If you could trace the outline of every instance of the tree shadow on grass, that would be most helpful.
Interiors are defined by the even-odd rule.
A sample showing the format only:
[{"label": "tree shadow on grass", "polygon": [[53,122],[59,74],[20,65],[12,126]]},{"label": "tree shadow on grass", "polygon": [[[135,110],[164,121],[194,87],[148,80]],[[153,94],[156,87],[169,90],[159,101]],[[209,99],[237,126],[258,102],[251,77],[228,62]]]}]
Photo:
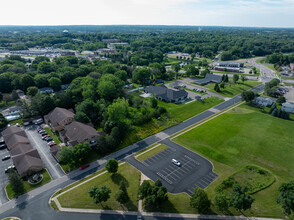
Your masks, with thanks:
[{"label": "tree shadow on grass", "polygon": [[111,178],[112,182],[118,185],[122,182],[120,181],[124,181],[127,188],[128,186],[129,188],[129,183],[127,179],[122,175],[118,173],[115,173],[111,175]]}]

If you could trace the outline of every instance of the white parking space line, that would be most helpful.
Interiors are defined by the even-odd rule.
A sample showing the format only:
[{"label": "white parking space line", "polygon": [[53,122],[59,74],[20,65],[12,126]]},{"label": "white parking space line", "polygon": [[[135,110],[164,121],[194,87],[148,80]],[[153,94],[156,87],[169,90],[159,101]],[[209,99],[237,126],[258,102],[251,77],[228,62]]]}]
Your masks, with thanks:
[{"label": "white parking space line", "polygon": [[209,186],[209,181],[208,183],[202,179],[200,179],[201,183],[204,183],[202,184],[206,187],[208,184]]},{"label": "white parking space line", "polygon": [[164,173],[164,175],[167,175],[169,173],[163,170],[160,171]]},{"label": "white parking space line", "polygon": [[164,180],[170,184],[174,183],[159,172],[157,172],[157,175],[164,179]]},{"label": "white parking space line", "polygon": [[[158,160],[156,160],[152,157],[151,157],[146,160],[150,161],[150,159],[152,163],[153,163],[157,161]],[[153,161],[154,162],[152,162],[152,161]]]},{"label": "white parking space line", "polygon": [[203,183],[198,182],[197,185],[201,188],[205,188],[207,187],[202,184]]},{"label": "white parking space line", "polygon": [[187,191],[192,194],[194,193],[194,191],[190,189],[187,190]]},{"label": "white parking space line", "polygon": [[146,166],[147,167],[149,167],[149,165],[143,161],[142,164]]},{"label": "white parking space line", "polygon": [[[43,156],[44,157],[51,168],[55,173],[58,177],[59,178],[61,177],[59,173],[55,167],[55,166],[52,165],[49,159],[46,154],[45,155],[43,151],[40,147],[39,150],[39,151]],[[37,142],[34,136],[29,133],[31,132],[27,132],[27,133],[34,141],[37,147],[38,145],[38,140]]]},{"label": "white parking space line", "polygon": [[211,179],[207,176],[203,176],[205,177],[201,177],[207,181],[211,182],[213,179]]}]

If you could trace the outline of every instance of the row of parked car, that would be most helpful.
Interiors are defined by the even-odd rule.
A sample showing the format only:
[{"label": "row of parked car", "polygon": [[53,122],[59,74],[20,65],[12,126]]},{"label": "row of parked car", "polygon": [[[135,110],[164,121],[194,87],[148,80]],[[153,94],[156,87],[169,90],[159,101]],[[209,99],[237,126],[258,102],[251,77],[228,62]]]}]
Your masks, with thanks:
[{"label": "row of parked car", "polygon": [[[0,141],[0,150],[6,149],[7,147],[4,141]],[[14,169],[15,169],[15,166],[13,165],[11,165],[6,168],[5,169],[5,173],[8,173],[9,170]],[[7,156],[2,157],[2,161],[5,161],[10,159],[12,157],[9,155],[5,155]]]},{"label": "row of parked car", "polygon": [[195,88],[192,90],[198,92],[203,93],[207,91],[201,89]]},{"label": "row of parked car", "polygon": [[51,147],[57,144],[53,141],[53,139],[43,128],[39,128],[38,130],[37,128],[38,133],[42,136],[42,140],[47,141],[48,145],[49,146]]}]

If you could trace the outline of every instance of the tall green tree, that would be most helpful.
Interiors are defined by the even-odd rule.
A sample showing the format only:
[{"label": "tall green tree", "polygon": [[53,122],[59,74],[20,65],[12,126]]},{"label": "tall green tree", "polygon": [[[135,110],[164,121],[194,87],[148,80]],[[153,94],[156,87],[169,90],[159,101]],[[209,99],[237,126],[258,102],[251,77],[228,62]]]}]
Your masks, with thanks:
[{"label": "tall green tree", "polygon": [[190,202],[190,206],[194,208],[199,212],[201,213],[205,213],[210,207],[210,202],[206,193],[203,189],[197,187],[194,189],[194,193],[191,195]]},{"label": "tall green tree", "polygon": [[109,187],[105,186],[100,187],[94,186],[88,191],[88,192],[91,198],[93,198],[94,203],[97,204],[99,203],[103,208],[102,202],[106,202],[110,197],[110,195],[111,191]]},{"label": "tall green tree", "polygon": [[287,215],[291,215],[291,213],[294,213],[294,181],[292,180],[287,183],[283,183],[279,188],[278,190],[279,192],[279,196],[276,201],[277,201],[278,204],[281,204],[284,211]]},{"label": "tall green tree", "polygon": [[254,198],[247,194],[248,188],[245,186],[241,187],[239,184],[235,184],[233,187],[233,191],[230,198],[230,202],[229,205],[235,208],[241,212],[242,210],[246,211],[246,210],[251,208],[252,203],[254,202]]},{"label": "tall green tree", "polygon": [[228,200],[225,193],[216,193],[214,200],[214,204],[218,210],[223,212],[228,210],[229,206]]},{"label": "tall green tree", "polygon": [[5,118],[1,112],[0,113],[0,129],[2,129],[6,127],[8,123],[7,119]]},{"label": "tall green tree", "polygon": [[61,83],[62,83],[60,79],[56,77],[52,77],[48,80],[50,87],[52,87],[55,91],[59,91],[61,88]]},{"label": "tall green tree", "polygon": [[27,90],[27,95],[31,96],[35,96],[37,94],[39,90],[36,86],[31,86],[33,87],[29,87]]},{"label": "tall green tree", "polygon": [[10,170],[8,176],[9,182],[11,187],[16,196],[23,194],[25,190],[24,188],[24,184],[20,176],[19,176],[15,170]]},{"label": "tall green tree", "polygon": [[235,74],[233,76],[233,82],[236,83],[237,83],[237,82],[239,79],[239,75]]},{"label": "tall green tree", "polygon": [[251,102],[255,97],[255,93],[252,91],[244,91],[243,93],[242,91],[241,97],[242,95],[242,100],[247,102]]},{"label": "tall green tree", "polygon": [[105,167],[108,172],[111,173],[116,173],[118,169],[118,161],[114,159],[109,159],[107,162]]}]

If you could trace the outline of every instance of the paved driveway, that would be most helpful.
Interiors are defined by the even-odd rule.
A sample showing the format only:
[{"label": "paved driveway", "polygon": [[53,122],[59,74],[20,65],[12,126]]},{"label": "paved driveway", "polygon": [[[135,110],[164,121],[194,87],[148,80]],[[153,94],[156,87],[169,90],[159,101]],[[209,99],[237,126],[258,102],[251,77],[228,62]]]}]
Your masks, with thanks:
[{"label": "paved driveway", "polygon": [[0,150],[0,205],[8,201],[8,200],[5,193],[5,188],[9,181],[8,180],[8,176],[4,171],[8,166],[13,165],[12,159],[6,160],[7,161],[2,161],[2,158],[7,155],[10,155],[9,151],[6,149],[2,149],[4,150]]},{"label": "paved driveway", "polygon": [[[154,181],[161,178],[162,184],[166,186],[169,192],[174,193],[178,193],[185,192],[191,195],[196,187],[199,187],[203,189],[210,185],[218,176],[217,174],[213,172],[213,166],[208,160],[197,154],[167,139],[160,142],[170,147],[163,151],[147,159],[142,162],[140,162],[133,157],[128,158],[125,160],[134,166]],[[170,162],[173,158],[181,162],[181,166],[177,166]]]},{"label": "paved driveway", "polygon": [[36,130],[38,126],[32,125],[30,126],[24,127],[30,142],[33,147],[38,150],[39,153],[41,158],[44,165],[47,169],[51,176],[53,180],[59,178],[64,175],[65,175],[57,162],[53,157],[50,151],[50,147],[46,144],[48,143],[40,138],[42,137]]}]

